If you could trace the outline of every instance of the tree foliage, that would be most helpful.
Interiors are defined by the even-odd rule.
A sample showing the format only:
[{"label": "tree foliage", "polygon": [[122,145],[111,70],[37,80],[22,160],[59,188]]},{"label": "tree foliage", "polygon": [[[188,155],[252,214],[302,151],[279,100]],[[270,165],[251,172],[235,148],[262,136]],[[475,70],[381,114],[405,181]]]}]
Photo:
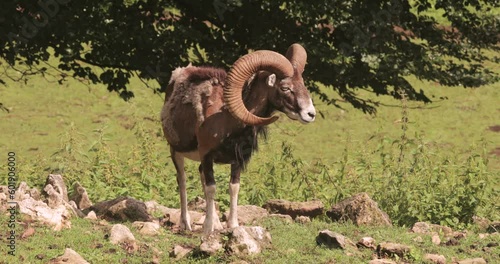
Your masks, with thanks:
[{"label": "tree foliage", "polygon": [[[3,67],[26,67],[19,80],[31,74],[42,74],[51,67],[60,71],[60,83],[70,76],[95,84],[101,82],[127,100],[133,95],[126,86],[133,75],[158,81],[158,92],[164,86],[174,68],[188,63],[216,65],[227,68],[240,56],[252,50],[269,49],[283,53],[291,43],[300,42],[308,52],[308,63],[305,74],[310,89],[332,104],[337,103],[319,90],[319,84],[335,90],[341,97],[364,111],[373,112],[377,103],[356,96],[356,88],[398,98],[400,91],[404,91],[410,100],[431,101],[422,91],[418,91],[404,78],[409,75],[451,86],[475,87],[498,80],[498,75],[483,66],[489,61],[497,62],[498,58],[484,56],[484,49],[499,49],[499,18],[495,13],[500,6],[499,0],[369,0],[324,0],[302,1],[278,0],[205,0],[201,1],[179,0],[3,0],[0,4],[0,55],[7,64]],[[437,11],[443,15],[441,19],[428,15]]]}]

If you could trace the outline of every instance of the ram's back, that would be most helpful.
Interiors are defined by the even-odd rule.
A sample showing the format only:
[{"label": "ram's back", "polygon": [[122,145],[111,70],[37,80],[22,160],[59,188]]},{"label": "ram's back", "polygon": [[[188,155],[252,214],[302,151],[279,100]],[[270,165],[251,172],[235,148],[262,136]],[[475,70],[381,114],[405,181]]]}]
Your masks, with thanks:
[{"label": "ram's back", "polygon": [[185,67],[178,68],[173,71],[166,93],[165,102],[161,114],[162,125],[164,134],[172,148],[179,152],[191,152],[196,150],[198,146],[196,135],[199,128],[207,118],[223,109],[223,84],[226,77],[226,72],[222,69],[207,67],[196,67],[189,65]]}]

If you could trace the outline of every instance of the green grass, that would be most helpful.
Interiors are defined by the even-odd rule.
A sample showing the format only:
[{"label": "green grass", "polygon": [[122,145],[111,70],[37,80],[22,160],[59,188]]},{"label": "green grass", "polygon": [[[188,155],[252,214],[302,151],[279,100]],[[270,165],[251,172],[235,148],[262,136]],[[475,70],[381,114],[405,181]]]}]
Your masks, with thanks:
[{"label": "green grass", "polygon": [[[500,220],[499,207],[500,157],[492,153],[500,144],[499,134],[490,130],[489,126],[500,125],[500,83],[473,89],[446,87],[409,78],[411,82],[435,100],[432,104],[405,102],[409,127],[402,142],[402,102],[367,94],[361,95],[381,102],[377,115],[366,115],[346,104],[339,109],[315,100],[317,109],[324,115],[308,126],[289,121],[284,115],[270,127],[270,138],[261,147],[242,176],[240,203],[261,205],[270,198],[297,200],[321,199],[327,206],[358,192],[368,192],[401,228],[376,229],[317,221],[305,226],[269,221],[263,223],[273,234],[273,249],[246,261],[260,263],[324,263],[334,259],[338,263],[358,263],[367,261],[372,253],[363,250],[350,257],[338,250],[328,250],[315,245],[314,238],[320,229],[329,228],[356,240],[365,235],[372,235],[376,240],[408,243],[415,248],[414,263],[418,263],[424,253],[438,253],[459,258],[486,256],[491,262],[498,259],[498,247],[491,252],[470,249],[470,245],[482,245],[490,240],[479,240],[474,233],[457,247],[434,246],[426,239],[422,245],[413,242],[414,235],[407,233],[406,227],[419,220],[447,224],[457,229],[474,227],[470,224],[472,214]],[[107,92],[103,86],[88,87],[72,79],[60,85],[54,79],[37,76],[24,83],[9,81],[6,86],[0,86],[0,101],[10,112],[0,111],[0,149],[5,157],[8,151],[16,152],[19,180],[40,188],[50,172],[62,173],[68,186],[79,180],[88,191],[91,199],[95,202],[126,195],[145,200],[154,199],[166,206],[179,206],[174,168],[170,160],[167,142],[163,139],[159,119],[163,99],[134,78],[130,86],[137,96],[129,102],[124,102],[115,94]],[[72,229],[56,233],[40,227],[33,237],[18,241],[19,263],[39,263],[61,254],[67,244],[93,263],[118,263],[125,259],[130,263],[144,263],[152,258],[152,246],[160,249],[162,263],[169,261],[168,252],[175,243],[198,244],[200,238],[178,236],[166,231],[157,238],[138,237],[142,246],[138,253],[129,256],[119,247],[110,245],[104,237],[106,228],[78,219],[72,219]],[[226,187],[229,179],[227,166],[217,166],[218,199],[223,211],[228,207],[229,199]],[[189,199],[202,195],[196,162],[187,162]],[[220,254],[209,259],[189,259],[185,262],[229,262],[235,258]],[[7,171],[6,162],[0,162],[0,171]],[[0,264],[6,254],[3,246],[0,252]],[[490,68],[499,73],[500,67],[493,63]],[[36,260],[36,254],[45,254],[43,260]],[[104,244],[99,249],[91,246],[99,243]],[[5,176],[0,184],[8,184]],[[6,222],[2,214],[0,222]]]}]

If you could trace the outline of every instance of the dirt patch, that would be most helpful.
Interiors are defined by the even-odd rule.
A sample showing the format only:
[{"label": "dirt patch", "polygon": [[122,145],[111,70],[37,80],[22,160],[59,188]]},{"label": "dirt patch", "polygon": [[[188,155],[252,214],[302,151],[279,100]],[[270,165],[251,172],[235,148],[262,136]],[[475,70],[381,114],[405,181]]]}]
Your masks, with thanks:
[{"label": "dirt patch", "polygon": [[491,155],[500,156],[500,147],[496,147],[495,149],[490,152]]},{"label": "dirt patch", "polygon": [[500,132],[500,125],[493,125],[495,126],[491,126],[490,125],[489,130],[495,132]]}]

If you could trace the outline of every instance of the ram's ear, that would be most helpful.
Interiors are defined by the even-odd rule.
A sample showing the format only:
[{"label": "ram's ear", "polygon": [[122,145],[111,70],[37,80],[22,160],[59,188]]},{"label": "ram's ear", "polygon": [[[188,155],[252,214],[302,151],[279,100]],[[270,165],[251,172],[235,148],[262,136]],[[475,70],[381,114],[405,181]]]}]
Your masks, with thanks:
[{"label": "ram's ear", "polygon": [[273,87],[275,85],[276,81],[276,75],[274,74],[272,74],[268,76],[266,80],[266,82],[269,87]]}]

